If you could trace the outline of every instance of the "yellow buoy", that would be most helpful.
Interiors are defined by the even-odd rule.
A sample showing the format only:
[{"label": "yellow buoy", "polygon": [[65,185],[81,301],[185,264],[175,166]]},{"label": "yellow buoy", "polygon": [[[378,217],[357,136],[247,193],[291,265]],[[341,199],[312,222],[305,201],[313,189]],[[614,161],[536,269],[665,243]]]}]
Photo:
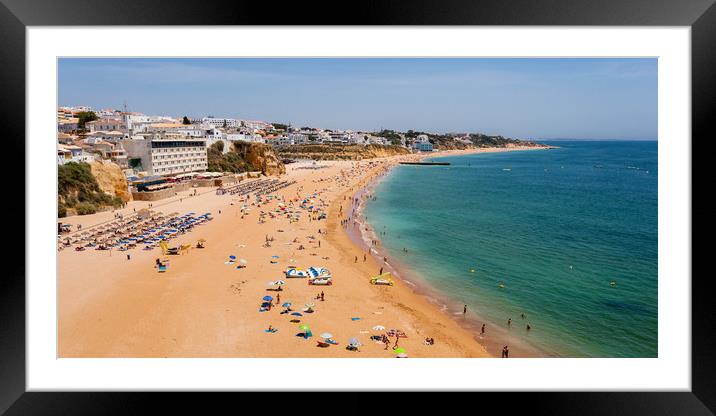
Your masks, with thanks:
[{"label": "yellow buoy", "polygon": [[613,288],[614,287],[616,286],[616,281],[611,281],[610,284]]},{"label": "yellow buoy", "polygon": [[471,274],[472,273],[475,273],[475,269],[470,269]]},{"label": "yellow buoy", "polygon": [[502,288],[500,289],[504,288],[504,284],[500,283],[499,286],[499,288]]}]

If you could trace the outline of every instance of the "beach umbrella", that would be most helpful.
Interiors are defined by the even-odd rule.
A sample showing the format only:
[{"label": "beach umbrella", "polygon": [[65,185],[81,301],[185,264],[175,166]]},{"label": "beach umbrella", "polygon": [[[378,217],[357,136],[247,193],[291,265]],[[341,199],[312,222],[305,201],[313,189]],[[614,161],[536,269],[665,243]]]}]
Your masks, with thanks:
[{"label": "beach umbrella", "polygon": [[408,358],[408,355],[405,353],[401,353],[396,355],[396,358]]},{"label": "beach umbrella", "polygon": [[207,240],[203,238],[202,238],[197,241],[199,242],[206,242]]},{"label": "beach umbrella", "polygon": [[358,339],[356,338],[352,338],[348,340],[348,343],[355,346],[359,346],[362,345]]},{"label": "beach umbrella", "polygon": [[393,350],[393,353],[398,354],[402,354],[406,352],[406,350],[405,349],[401,347],[402,348],[397,348]]},{"label": "beach umbrella", "polygon": [[299,328],[300,329],[304,331],[307,331],[311,329],[306,325],[304,324],[302,325],[300,325]]},{"label": "beach umbrella", "polygon": [[380,325],[377,325],[372,328],[372,329],[378,331],[386,330],[385,329],[385,327]]},{"label": "beach umbrella", "polygon": [[275,285],[285,285],[286,283],[286,282],[282,280],[279,280],[272,283]]},{"label": "beach umbrella", "polygon": [[311,308],[315,306],[315,303],[311,302],[312,303],[307,303],[304,305],[308,308]]},{"label": "beach umbrella", "polygon": [[235,255],[231,255],[230,254],[229,259],[233,261],[234,260],[236,260],[236,256]]},{"label": "beach umbrella", "polygon": [[261,299],[265,301],[269,301],[273,300],[273,297],[271,296],[267,296],[269,295],[265,296]]},{"label": "beach umbrella", "polygon": [[288,308],[289,307],[292,305],[290,302],[286,302],[282,304],[282,307]]},{"label": "beach umbrella", "polygon": [[331,339],[333,337],[331,333],[329,333],[325,332],[327,333],[323,333],[319,336],[322,338],[327,339]]},{"label": "beach umbrella", "polygon": [[298,312],[294,312],[290,314],[293,316],[304,316],[300,313]]},{"label": "beach umbrella", "polygon": [[247,260],[246,260],[242,258],[242,259],[239,260],[239,263],[243,265],[246,265],[247,264]]}]

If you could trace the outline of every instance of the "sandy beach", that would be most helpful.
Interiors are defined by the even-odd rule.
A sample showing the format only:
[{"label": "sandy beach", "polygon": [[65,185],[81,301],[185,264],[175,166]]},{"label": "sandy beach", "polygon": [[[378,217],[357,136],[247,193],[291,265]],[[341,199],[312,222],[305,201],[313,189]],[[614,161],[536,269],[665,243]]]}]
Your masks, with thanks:
[{"label": "sandy beach", "polygon": [[[58,252],[58,357],[347,357],[394,358],[395,337],[389,337],[389,347],[370,339],[387,331],[372,329],[376,326],[402,330],[408,337],[398,339],[398,346],[405,349],[410,358],[429,357],[490,357],[483,345],[465,328],[398,278],[393,286],[374,286],[368,282],[384,266],[379,252],[363,257],[367,250],[354,242],[341,224],[350,214],[352,200],[361,189],[400,161],[423,158],[422,154],[369,160],[317,162],[321,169],[306,169],[315,165],[305,162],[288,165],[283,180],[293,180],[297,183],[272,193],[257,204],[253,194],[247,201],[233,195],[216,195],[216,188],[198,188],[198,196],[189,196],[194,190],[179,193],[176,197],[154,203],[152,210],[163,213],[211,212],[214,219],[171,241],[172,246],[206,240],[205,248],[193,248],[183,255],[163,256],[159,250],[101,251],[90,249],[80,252],[67,249]],[[122,210],[61,219],[65,223],[83,226],[83,231],[112,220],[117,212],[127,217],[148,206],[148,202],[132,201]],[[306,279],[285,279],[284,272],[289,265],[304,269],[316,265],[328,268],[334,277],[332,286],[310,286]],[[324,220],[298,208],[300,201],[307,197],[328,216]],[[434,153],[430,157],[455,153],[524,150],[532,148],[500,148]],[[280,203],[301,213],[299,220],[292,222],[278,211]],[[316,342],[327,331],[338,344],[321,349]],[[264,295],[280,299],[269,311],[259,312]],[[167,273],[158,273],[154,266],[155,258],[169,259]],[[238,269],[235,264],[225,264],[231,255],[247,260],[247,267]],[[357,338],[362,344],[357,352],[346,350],[349,338]],[[281,313],[284,301],[292,303],[291,310],[302,313],[301,317]],[[313,337],[305,339],[299,325],[309,325]],[[267,282],[285,280],[280,293]],[[302,312],[305,304],[313,303],[313,313]],[[424,345],[426,336],[435,339],[434,345]],[[277,332],[265,332],[271,325]],[[325,300],[316,299],[322,291]]]}]

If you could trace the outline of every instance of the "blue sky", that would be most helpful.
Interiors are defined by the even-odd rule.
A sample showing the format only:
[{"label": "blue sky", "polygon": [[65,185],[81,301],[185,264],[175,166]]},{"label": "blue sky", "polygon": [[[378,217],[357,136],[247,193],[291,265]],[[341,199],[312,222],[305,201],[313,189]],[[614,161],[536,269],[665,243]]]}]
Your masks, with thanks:
[{"label": "blue sky", "polygon": [[59,105],[88,105],[98,108],[121,108],[125,100],[129,110],[151,114],[232,117],[288,123],[292,125],[359,130],[408,129],[436,132],[479,132],[522,138],[657,139],[657,59],[522,59],[464,58],[458,59],[380,59],[364,58],[334,59],[218,58],[146,59],[108,58],[104,59],[62,58],[59,62]]}]

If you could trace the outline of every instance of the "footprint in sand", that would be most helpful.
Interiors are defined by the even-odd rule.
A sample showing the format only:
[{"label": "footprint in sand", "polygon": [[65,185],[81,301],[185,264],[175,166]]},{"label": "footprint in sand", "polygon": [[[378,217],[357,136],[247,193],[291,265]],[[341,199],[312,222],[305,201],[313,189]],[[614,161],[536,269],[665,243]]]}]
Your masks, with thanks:
[{"label": "footprint in sand", "polygon": [[241,285],[247,282],[246,280],[242,280],[242,281],[235,282],[229,286],[229,290],[237,294],[240,294],[241,292]]}]

